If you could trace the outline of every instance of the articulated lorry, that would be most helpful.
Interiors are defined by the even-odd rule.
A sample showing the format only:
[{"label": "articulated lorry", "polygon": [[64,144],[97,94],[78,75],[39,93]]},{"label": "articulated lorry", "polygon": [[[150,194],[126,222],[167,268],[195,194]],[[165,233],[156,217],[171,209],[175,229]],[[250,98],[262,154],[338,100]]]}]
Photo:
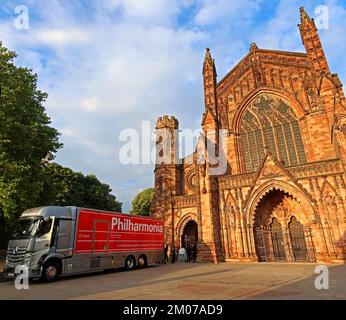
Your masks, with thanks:
[{"label": "articulated lorry", "polygon": [[38,208],[30,209],[23,212],[18,221],[17,228],[9,242],[4,272],[7,277],[16,277],[20,270],[19,266],[24,267],[30,278],[40,278],[46,281],[54,281],[59,276],[87,273],[123,267],[130,271],[136,267],[145,267],[149,264],[162,263],[164,258],[164,229],[162,221],[151,217],[138,216],[77,207],[65,207],[49,206]]}]

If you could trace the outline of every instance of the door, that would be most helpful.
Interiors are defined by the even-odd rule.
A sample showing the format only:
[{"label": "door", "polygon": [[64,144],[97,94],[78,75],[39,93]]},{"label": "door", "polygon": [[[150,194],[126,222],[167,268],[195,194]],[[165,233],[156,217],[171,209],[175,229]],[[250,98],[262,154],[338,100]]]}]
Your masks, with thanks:
[{"label": "door", "polygon": [[70,220],[60,219],[58,222],[57,236],[56,243],[56,251],[64,255],[64,256],[68,256],[72,255],[72,253],[73,247],[72,249],[73,234],[71,231],[72,221]]},{"label": "door", "polygon": [[48,251],[50,247],[52,239],[52,235],[54,222],[54,217],[47,217],[40,220],[38,228],[36,232],[35,245],[35,251],[47,250]]},{"label": "door", "polygon": [[275,261],[284,261],[286,260],[286,256],[285,251],[283,234],[281,225],[277,219],[273,218],[271,226],[271,232],[272,242],[274,257]]},{"label": "door", "polygon": [[92,255],[96,255],[102,253],[108,253],[109,245],[110,223],[109,221],[105,220],[94,220],[93,228],[92,245]]},{"label": "door", "polygon": [[302,224],[293,216],[289,224],[289,230],[291,242],[292,250],[294,257],[295,261],[308,261],[307,248],[304,232],[304,228]]},{"label": "door", "polygon": [[255,227],[255,237],[256,253],[258,257],[260,262],[269,261],[270,250],[269,243],[270,233],[270,229],[267,227],[262,226],[258,227]]},{"label": "door", "polygon": [[94,220],[93,227],[92,245],[92,249],[90,263],[90,269],[99,269],[110,268],[112,265],[112,257],[108,256],[109,245],[110,227],[110,222],[106,220]]}]

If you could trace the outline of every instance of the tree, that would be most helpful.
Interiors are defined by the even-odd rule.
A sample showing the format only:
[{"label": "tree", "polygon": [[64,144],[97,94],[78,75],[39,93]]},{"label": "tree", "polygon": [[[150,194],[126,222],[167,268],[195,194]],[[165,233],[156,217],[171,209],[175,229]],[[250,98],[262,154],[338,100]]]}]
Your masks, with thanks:
[{"label": "tree", "polygon": [[53,154],[63,145],[58,142],[59,132],[50,126],[50,119],[47,115],[42,104],[47,99],[47,94],[37,89],[37,76],[29,69],[15,66],[13,62],[16,54],[3,46],[0,41],[0,229],[0,234],[5,236],[10,232],[11,226],[21,212],[25,209],[36,205],[39,196],[42,190],[43,159],[49,154],[49,159],[53,159]]},{"label": "tree", "polygon": [[12,62],[17,55],[3,46],[0,41],[0,248],[4,247],[20,214],[26,209],[46,205],[72,205],[121,212],[121,204],[112,193],[109,186],[100,182],[94,175],[84,175],[54,163],[46,165],[47,161],[54,160],[54,153],[63,146],[59,142],[59,132],[50,126],[50,119],[47,115],[43,104],[47,97],[47,94],[37,89],[37,75],[27,68],[18,67]]},{"label": "tree", "polygon": [[91,174],[85,176],[79,172],[75,172],[71,169],[67,168],[55,163],[51,163],[46,166],[45,171],[44,185],[41,203],[45,205],[72,206],[76,206],[92,208],[102,210],[121,212],[122,208],[122,203],[118,202],[115,196],[111,194],[111,190],[109,185],[100,182],[95,175]]},{"label": "tree", "polygon": [[130,211],[131,214],[142,215],[149,216],[150,214],[150,207],[154,197],[154,189],[152,188],[147,188],[141,192],[136,195],[132,202],[132,207]]}]

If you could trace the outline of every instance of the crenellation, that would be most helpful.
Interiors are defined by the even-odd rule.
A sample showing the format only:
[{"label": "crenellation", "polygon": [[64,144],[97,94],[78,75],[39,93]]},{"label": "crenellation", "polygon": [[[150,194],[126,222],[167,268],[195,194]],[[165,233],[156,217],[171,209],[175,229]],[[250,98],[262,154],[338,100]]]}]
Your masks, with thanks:
[{"label": "crenellation", "polygon": [[165,115],[158,118],[156,124],[156,129],[166,128],[177,129],[179,128],[179,121],[173,116],[172,116]]}]

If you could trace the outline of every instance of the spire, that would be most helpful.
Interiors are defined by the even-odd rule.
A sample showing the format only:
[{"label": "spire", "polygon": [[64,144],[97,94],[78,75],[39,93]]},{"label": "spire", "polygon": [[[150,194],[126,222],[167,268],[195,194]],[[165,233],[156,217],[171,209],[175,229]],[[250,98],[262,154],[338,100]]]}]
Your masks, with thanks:
[{"label": "spire", "polygon": [[206,48],[205,57],[203,67],[203,74],[207,68],[208,69],[213,70],[214,73],[215,71],[215,77],[216,75],[216,71],[215,62],[210,52],[210,48]]},{"label": "spire", "polygon": [[298,25],[303,43],[305,47],[306,51],[310,58],[316,72],[320,73],[325,72],[323,73],[329,74],[330,73],[327,61],[324,52],[315,23],[313,18],[310,18],[308,14],[305,10],[304,7],[300,7],[300,24]]},{"label": "spire", "polygon": [[215,62],[211,55],[210,50],[209,48],[206,48],[205,59],[204,58],[203,69],[204,90],[205,102],[205,106],[206,110],[207,110],[211,109],[213,112],[215,117],[217,117],[217,100],[216,95],[217,79],[217,75],[216,71]]},{"label": "spire", "polygon": [[299,11],[300,10],[301,23],[305,22],[303,21],[311,20],[309,16],[305,10],[304,7],[300,7]]}]

